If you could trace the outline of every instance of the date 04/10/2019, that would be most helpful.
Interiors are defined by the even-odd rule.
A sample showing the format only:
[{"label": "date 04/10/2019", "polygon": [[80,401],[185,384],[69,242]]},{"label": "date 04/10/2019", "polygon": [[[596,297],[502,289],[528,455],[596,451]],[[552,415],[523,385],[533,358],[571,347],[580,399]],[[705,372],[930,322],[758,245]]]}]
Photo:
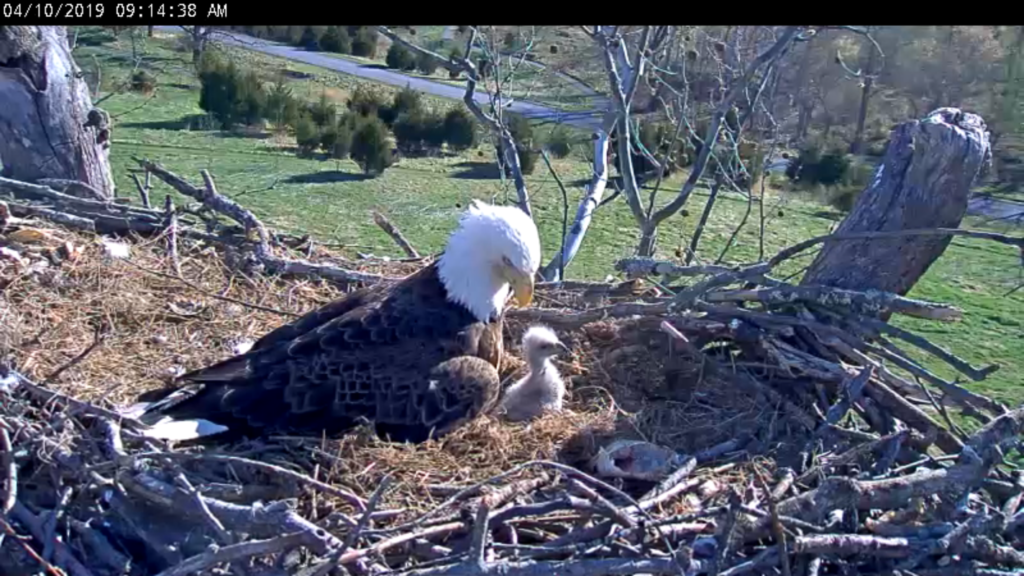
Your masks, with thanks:
[{"label": "date 04/10/2019", "polygon": [[144,20],[156,18],[169,18],[190,19],[200,17],[223,18],[227,16],[227,3],[206,3],[166,2],[145,3],[121,2],[112,4],[101,2],[47,2],[4,2],[0,13],[4,20],[13,19],[52,19],[57,20],[80,19],[86,20],[115,18],[119,20]]}]

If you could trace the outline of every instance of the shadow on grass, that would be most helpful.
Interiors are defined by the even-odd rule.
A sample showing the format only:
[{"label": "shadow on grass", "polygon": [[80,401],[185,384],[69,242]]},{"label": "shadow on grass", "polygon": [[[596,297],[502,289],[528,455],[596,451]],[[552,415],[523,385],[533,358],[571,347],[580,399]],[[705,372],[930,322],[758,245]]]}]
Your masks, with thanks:
[{"label": "shadow on grass", "polygon": [[246,127],[240,127],[230,130],[221,130],[219,124],[208,116],[203,114],[194,114],[185,116],[176,120],[168,120],[137,122],[128,122],[121,124],[121,126],[140,129],[178,131],[193,131],[214,132],[215,137],[241,139],[239,138],[265,140],[272,136],[271,132],[262,129]]},{"label": "shadow on grass", "polygon": [[452,175],[453,178],[467,180],[492,180],[500,178],[500,174],[496,163],[467,161],[456,164],[456,167],[463,170]]},{"label": "shadow on grass", "polygon": [[839,221],[843,219],[846,215],[845,213],[837,211],[831,210],[819,210],[812,213],[811,214],[812,217],[833,221]]},{"label": "shadow on grass", "polygon": [[371,179],[371,176],[360,173],[353,173],[335,170],[328,170],[304,174],[294,175],[284,179],[284,182],[292,184],[324,184],[346,182],[358,182]]},{"label": "shadow on grass", "polygon": [[151,121],[143,122],[127,122],[120,124],[120,126],[143,129],[180,131],[191,130],[203,130],[205,126],[209,126],[209,121],[204,114],[188,115],[176,120]]}]

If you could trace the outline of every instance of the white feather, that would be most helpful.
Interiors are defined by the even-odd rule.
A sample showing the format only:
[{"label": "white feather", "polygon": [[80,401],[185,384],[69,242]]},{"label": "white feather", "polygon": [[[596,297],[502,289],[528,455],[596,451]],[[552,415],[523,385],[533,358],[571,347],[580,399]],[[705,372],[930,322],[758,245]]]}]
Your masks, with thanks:
[{"label": "white feather", "polygon": [[156,439],[179,441],[190,440],[227,431],[227,427],[203,419],[187,420],[176,420],[166,417],[148,428],[142,430],[141,434],[146,437]]}]

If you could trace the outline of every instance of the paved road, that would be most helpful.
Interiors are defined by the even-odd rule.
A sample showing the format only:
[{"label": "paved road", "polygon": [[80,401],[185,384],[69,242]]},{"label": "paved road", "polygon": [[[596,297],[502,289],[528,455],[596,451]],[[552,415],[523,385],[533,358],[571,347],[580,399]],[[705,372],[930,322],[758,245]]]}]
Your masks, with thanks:
[{"label": "paved road", "polygon": [[[219,31],[217,37],[219,42],[260,52],[391,85],[403,87],[407,85],[422,92],[441,97],[461,100],[465,93],[465,88],[407,75],[374,65],[368,65],[271,41],[256,38],[234,32]],[[530,118],[565,124],[591,130],[599,126],[601,121],[599,111],[565,112],[528,101],[515,100],[506,109]],[[183,33],[180,28],[173,26],[158,26],[162,32]],[[489,103],[488,95],[477,92],[474,99],[485,105]]]}]

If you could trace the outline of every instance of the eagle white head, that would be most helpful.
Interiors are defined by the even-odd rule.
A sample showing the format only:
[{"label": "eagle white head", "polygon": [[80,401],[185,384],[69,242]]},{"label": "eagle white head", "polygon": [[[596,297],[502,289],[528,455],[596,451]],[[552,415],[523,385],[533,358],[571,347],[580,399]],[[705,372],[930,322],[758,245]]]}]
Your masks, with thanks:
[{"label": "eagle white head", "polygon": [[532,301],[535,276],[540,266],[541,249],[538,231],[532,219],[518,207],[491,205],[474,199],[461,218],[457,231],[453,232],[439,262],[439,274],[451,300],[466,306],[481,322],[489,321],[502,312],[511,290],[518,305],[526,308]]}]

